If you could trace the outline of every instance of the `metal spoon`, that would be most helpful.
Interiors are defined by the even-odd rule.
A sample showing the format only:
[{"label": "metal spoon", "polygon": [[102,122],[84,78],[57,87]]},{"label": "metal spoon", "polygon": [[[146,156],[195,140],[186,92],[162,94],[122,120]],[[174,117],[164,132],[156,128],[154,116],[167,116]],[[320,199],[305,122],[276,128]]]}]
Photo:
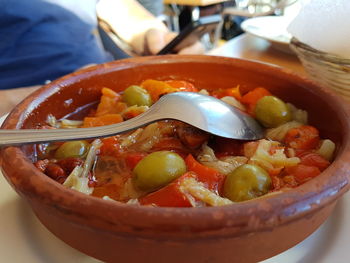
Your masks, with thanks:
[{"label": "metal spoon", "polygon": [[69,129],[32,129],[0,130],[0,146],[17,145],[33,143],[87,139],[111,136],[132,130],[160,120],[170,119],[182,121],[209,133],[223,137],[242,140],[255,140],[263,138],[263,130],[259,124],[250,116],[234,107],[231,106],[220,100],[213,97],[191,92],[177,92],[163,96],[144,113],[129,120],[116,124],[105,126],[89,128]]}]

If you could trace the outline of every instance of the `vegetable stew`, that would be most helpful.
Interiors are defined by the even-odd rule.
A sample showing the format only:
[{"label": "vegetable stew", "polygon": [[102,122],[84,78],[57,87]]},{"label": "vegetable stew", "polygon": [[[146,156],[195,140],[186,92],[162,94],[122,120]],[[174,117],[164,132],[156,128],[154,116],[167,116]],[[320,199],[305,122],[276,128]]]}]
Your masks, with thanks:
[{"label": "vegetable stew", "polygon": [[128,86],[123,92],[118,93],[108,88],[101,88],[102,93],[98,106],[80,121],[65,119],[57,120],[53,115],[49,116],[47,125],[41,128],[80,128],[107,125],[124,121],[143,113],[164,94],[180,91],[198,92],[216,97],[233,106],[247,112],[266,128],[266,135],[264,139],[256,141],[241,141],[214,136],[187,124],[172,120],[160,121],[127,133],[111,137],[89,141],[76,141],[42,144],[36,145],[37,159],[34,164],[37,168],[48,176],[67,187],[89,195],[131,204],[166,207],[195,207],[228,205],[257,198],[279,191],[286,191],[291,188],[297,187],[317,176],[330,165],[336,146],[332,141],[321,136],[317,128],[308,124],[308,113],[276,97],[263,87],[258,87],[244,94],[240,92],[239,86],[226,89],[217,89],[211,92],[195,87],[192,83],[182,80],[171,80],[163,81],[148,79],[137,85]]}]

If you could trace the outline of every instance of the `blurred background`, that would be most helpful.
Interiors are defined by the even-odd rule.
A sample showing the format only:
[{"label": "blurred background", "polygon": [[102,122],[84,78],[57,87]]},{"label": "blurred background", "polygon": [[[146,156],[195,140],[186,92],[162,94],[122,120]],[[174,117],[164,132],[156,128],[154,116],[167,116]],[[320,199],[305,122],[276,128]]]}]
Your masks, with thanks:
[{"label": "blurred background", "polygon": [[[223,21],[212,31],[202,36],[200,40],[208,51],[225,43],[225,42],[238,36],[245,32],[254,34],[248,27],[242,27],[242,23],[247,20],[258,17],[275,16],[279,16],[285,18],[284,20],[289,21],[298,14],[301,7],[308,0],[170,0],[156,1],[138,0],[145,8],[166,25],[169,30],[178,33],[184,30],[191,23],[201,18],[214,15],[220,15]],[[114,30],[111,21],[105,18],[102,11],[99,16],[100,27],[109,35],[118,46],[122,46],[128,52],[132,49],[118,35],[118,30]],[[273,30],[280,30],[280,32],[271,32],[275,34],[285,35],[286,41],[290,40],[286,30],[287,24],[279,25],[274,19],[270,24],[262,25],[258,22],[258,26],[264,27],[264,31]],[[101,32],[103,43],[108,47],[104,32]]]}]

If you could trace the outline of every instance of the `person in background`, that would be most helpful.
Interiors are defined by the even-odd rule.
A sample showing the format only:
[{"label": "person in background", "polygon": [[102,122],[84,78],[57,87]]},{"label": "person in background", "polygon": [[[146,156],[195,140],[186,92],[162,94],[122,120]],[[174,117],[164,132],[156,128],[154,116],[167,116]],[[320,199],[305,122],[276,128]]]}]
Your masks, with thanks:
[{"label": "person in background", "polygon": [[[178,34],[170,32],[162,21],[155,18],[155,15],[159,16],[163,10],[159,5],[162,4],[162,0],[138,0],[139,2],[132,0],[100,0],[97,6],[97,11],[98,17],[105,21],[108,21],[109,26],[116,32],[121,39],[130,45],[137,54],[142,55],[150,55],[155,54],[159,51]],[[184,48],[177,53],[179,54],[195,54],[204,53],[204,47],[199,41],[194,44]],[[154,15],[141,6],[143,5],[150,9],[154,13]],[[116,10],[120,10],[117,13]]]},{"label": "person in background", "polygon": [[141,5],[153,15],[156,17],[158,17],[162,15],[164,11],[164,7],[163,0],[137,0]]},{"label": "person in background", "polygon": [[[97,14],[104,20],[109,22],[115,32],[125,41],[132,46],[137,54],[142,55],[156,54],[169,40],[175,37],[173,33],[168,31],[164,24],[158,20],[135,0],[73,0],[0,0],[0,89],[9,89],[37,85],[43,85],[46,81],[53,80],[87,65],[107,62],[115,59],[102,47],[97,28],[96,4],[97,6]],[[186,48],[178,53],[200,53],[204,51],[196,44],[191,47]],[[126,57],[121,49],[121,58]]]}]

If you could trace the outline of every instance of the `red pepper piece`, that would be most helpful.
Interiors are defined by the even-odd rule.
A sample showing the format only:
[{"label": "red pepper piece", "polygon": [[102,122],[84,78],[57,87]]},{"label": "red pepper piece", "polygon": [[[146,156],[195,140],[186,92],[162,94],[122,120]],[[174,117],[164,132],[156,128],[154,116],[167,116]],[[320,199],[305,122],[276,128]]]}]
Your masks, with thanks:
[{"label": "red pepper piece", "polygon": [[130,152],[126,155],[125,160],[125,161],[128,167],[132,170],[134,169],[134,168],[138,163],[140,161],[148,154],[144,152]]},{"label": "red pepper piece", "polygon": [[190,153],[186,158],[185,160],[188,170],[194,172],[197,176],[198,181],[202,182],[209,189],[217,192],[220,193],[225,177],[225,176],[221,174],[221,173],[214,169],[201,164],[197,161],[195,159]]},{"label": "red pepper piece", "polygon": [[192,173],[186,173],[180,177],[166,186],[157,191],[140,198],[139,199],[140,204],[145,205],[154,205],[162,207],[191,207],[192,205],[188,199],[180,189],[181,184],[185,178],[194,177],[196,176]]}]

